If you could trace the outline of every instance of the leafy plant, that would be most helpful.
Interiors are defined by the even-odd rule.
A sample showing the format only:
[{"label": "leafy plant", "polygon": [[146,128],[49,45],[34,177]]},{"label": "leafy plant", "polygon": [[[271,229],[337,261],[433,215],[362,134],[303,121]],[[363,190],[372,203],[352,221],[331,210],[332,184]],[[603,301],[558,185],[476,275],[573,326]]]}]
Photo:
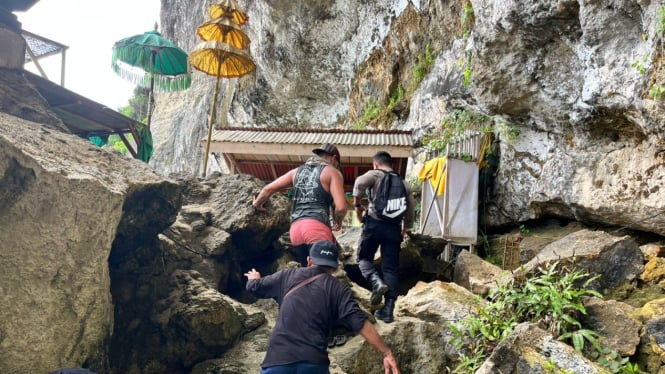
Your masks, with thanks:
[{"label": "leafy plant", "polygon": [[414,70],[414,78],[409,88],[409,93],[413,93],[418,86],[429,72],[434,65],[435,54],[428,43],[423,54],[417,56],[417,64]]},{"label": "leafy plant", "polygon": [[661,6],[657,12],[656,29],[656,33],[658,37],[662,39],[665,32],[665,6]]},{"label": "leafy plant", "polygon": [[589,342],[592,346],[592,347],[598,351],[602,349],[598,340],[598,334],[591,330],[585,329],[581,329],[579,330],[565,333],[558,337],[561,340],[568,340],[572,341],[572,344],[576,351],[583,352],[585,344],[585,340]]},{"label": "leafy plant", "polygon": [[522,223],[519,227],[520,233],[525,236],[530,234],[530,230],[523,224]]},{"label": "leafy plant", "polygon": [[482,353],[478,347],[475,351],[468,355],[464,354],[460,354],[458,365],[452,370],[452,374],[456,374],[473,373],[478,369],[479,369],[485,359],[485,356],[483,352]]},{"label": "leafy plant", "polygon": [[508,140],[509,142],[515,140],[520,134],[519,130],[513,127],[506,121],[497,121],[495,128],[499,134],[501,138]]},{"label": "leafy plant", "polygon": [[552,358],[545,363],[544,368],[547,372],[552,373],[554,373],[557,367],[554,361],[552,361]]},{"label": "leafy plant", "polygon": [[397,87],[396,90],[391,93],[387,107],[388,110],[392,110],[397,104],[403,100],[404,96],[404,89],[400,82]]},{"label": "leafy plant", "polygon": [[[656,34],[660,40],[661,54],[661,58],[659,64],[659,69],[662,68],[662,61],[665,56],[665,42],[663,38],[665,31],[665,5],[659,8],[656,15],[657,19],[656,20]],[[650,91],[651,96],[657,99],[659,99],[662,95],[662,91],[658,91],[658,98],[652,92],[655,86],[663,87],[663,86],[654,84]]]},{"label": "leafy plant", "polygon": [[463,37],[466,38],[469,36],[475,20],[472,3],[468,0],[465,0],[463,4],[460,19],[461,26]]},{"label": "leafy plant", "polygon": [[[625,362],[621,368],[620,369],[620,373],[623,374],[636,374],[643,373],[643,372],[639,367],[638,363]],[[623,362],[626,359],[622,359]]]},{"label": "leafy plant", "polygon": [[642,75],[645,75],[646,71],[646,65],[648,57],[647,55],[643,55],[641,61],[639,60],[634,61],[631,65],[634,68]]},{"label": "leafy plant", "polygon": [[649,91],[649,94],[652,98],[656,100],[660,100],[665,92],[665,86],[664,86],[660,84],[654,84]]},{"label": "leafy plant", "polygon": [[461,134],[466,130],[475,130],[491,128],[492,119],[485,115],[464,110],[456,109],[450,112],[442,119],[440,128],[433,132],[423,137],[423,143],[425,147],[432,151],[444,151],[447,145],[453,142],[455,137]]},{"label": "leafy plant", "polygon": [[[108,137],[107,145],[111,145],[112,148],[122,154],[122,155],[126,155],[128,151],[127,147],[117,134],[113,134]],[[129,142],[133,142],[133,135],[129,133],[126,137]]]},{"label": "leafy plant", "polygon": [[[517,277],[506,283],[499,284],[490,295],[488,304],[480,309],[477,314],[470,315],[460,322],[458,326],[448,324],[454,336],[452,343],[467,355],[474,354],[476,357],[466,357],[459,362],[462,366],[457,373],[472,373],[477,367],[470,364],[481,361],[489,355],[499,342],[509,335],[517,324],[523,322],[535,323],[562,341],[572,341],[576,349],[583,350],[585,340],[596,350],[600,348],[596,334],[590,330],[583,329],[577,319],[579,315],[587,313],[581,299],[585,296],[603,297],[597,292],[587,288],[592,281],[598,278],[578,270],[572,270],[562,265],[557,261],[536,270],[540,273],[530,278]],[[585,279],[581,287],[575,286]]]},{"label": "leafy plant", "polygon": [[381,113],[381,107],[379,104],[377,99],[369,99],[366,103],[363,109],[363,113],[360,119],[356,122],[354,127],[359,130],[365,128],[368,123],[373,120],[379,117]]},{"label": "leafy plant", "polygon": [[463,73],[464,80],[463,78],[463,85],[466,89],[467,88],[469,87],[472,81],[473,70],[470,64],[466,64]]}]

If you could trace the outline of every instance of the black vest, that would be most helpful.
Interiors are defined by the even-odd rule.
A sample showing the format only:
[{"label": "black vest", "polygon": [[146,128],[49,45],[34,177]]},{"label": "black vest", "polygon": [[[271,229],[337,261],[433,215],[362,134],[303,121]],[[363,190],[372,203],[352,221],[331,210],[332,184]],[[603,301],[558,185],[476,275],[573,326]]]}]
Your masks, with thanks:
[{"label": "black vest", "polygon": [[328,226],[330,225],[330,208],[332,204],[332,197],[323,187],[320,179],[322,171],[328,164],[315,164],[308,162],[298,168],[294,179],[293,196],[293,204],[291,218],[292,222],[304,218],[313,218],[323,223]]}]

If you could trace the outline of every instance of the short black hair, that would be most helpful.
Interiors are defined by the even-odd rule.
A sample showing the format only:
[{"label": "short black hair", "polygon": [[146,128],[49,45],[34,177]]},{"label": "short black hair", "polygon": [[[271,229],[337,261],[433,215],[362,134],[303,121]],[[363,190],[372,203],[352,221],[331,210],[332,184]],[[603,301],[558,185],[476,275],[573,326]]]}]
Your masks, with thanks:
[{"label": "short black hair", "polygon": [[392,157],[388,152],[384,151],[378,151],[373,157],[373,161],[379,164],[379,165],[390,166],[392,167],[393,163],[393,161]]}]

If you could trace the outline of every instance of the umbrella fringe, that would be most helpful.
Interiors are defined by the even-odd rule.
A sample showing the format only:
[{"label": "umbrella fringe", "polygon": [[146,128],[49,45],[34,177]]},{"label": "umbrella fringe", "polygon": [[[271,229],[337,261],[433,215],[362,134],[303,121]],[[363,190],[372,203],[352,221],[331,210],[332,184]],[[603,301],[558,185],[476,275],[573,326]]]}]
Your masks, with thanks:
[{"label": "umbrella fringe", "polygon": [[[114,61],[112,65],[113,71],[122,78],[132,83],[137,85],[144,86],[144,82],[146,79],[147,74],[143,71],[133,70],[127,70],[120,66]],[[147,82],[149,87],[149,79]]]},{"label": "umbrella fringe", "polygon": [[[160,91],[171,92],[184,90],[190,87],[192,82],[191,75],[189,74],[180,74],[182,75],[174,76],[154,75],[154,86],[155,90]],[[113,71],[122,78],[138,86],[149,88],[151,74],[143,71],[125,69],[118,64],[114,62],[112,66]]]},{"label": "umbrella fringe", "polygon": [[155,88],[161,91],[171,92],[184,90],[190,87],[192,82],[191,75],[189,74],[185,74],[174,77],[166,76],[159,75],[155,76]]}]

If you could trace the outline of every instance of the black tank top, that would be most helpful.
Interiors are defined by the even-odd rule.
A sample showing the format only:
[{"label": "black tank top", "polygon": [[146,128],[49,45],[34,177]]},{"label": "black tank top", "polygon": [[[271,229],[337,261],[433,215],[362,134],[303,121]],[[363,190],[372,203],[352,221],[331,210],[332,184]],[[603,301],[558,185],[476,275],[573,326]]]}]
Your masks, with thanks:
[{"label": "black tank top", "polygon": [[330,224],[330,209],[332,202],[332,197],[323,187],[320,179],[322,171],[326,165],[324,164],[313,165],[309,163],[299,167],[295,175],[293,191],[293,204],[291,218],[292,222],[304,218],[313,218],[329,226]]}]

